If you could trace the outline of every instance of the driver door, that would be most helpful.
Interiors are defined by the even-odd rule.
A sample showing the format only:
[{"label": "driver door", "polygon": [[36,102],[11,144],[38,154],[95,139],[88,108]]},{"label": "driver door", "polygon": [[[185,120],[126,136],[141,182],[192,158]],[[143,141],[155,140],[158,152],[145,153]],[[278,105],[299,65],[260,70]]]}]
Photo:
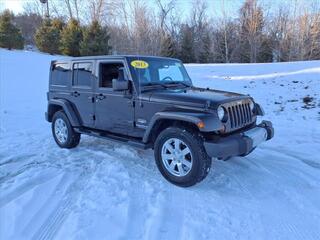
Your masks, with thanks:
[{"label": "driver door", "polygon": [[95,94],[95,128],[98,129],[114,133],[128,135],[132,131],[133,127],[134,112],[133,103],[133,99],[132,94],[129,94],[125,91],[114,91],[112,87],[112,80],[118,78],[118,69],[124,66],[124,62],[120,60],[118,61],[97,61],[98,73],[98,79]]}]

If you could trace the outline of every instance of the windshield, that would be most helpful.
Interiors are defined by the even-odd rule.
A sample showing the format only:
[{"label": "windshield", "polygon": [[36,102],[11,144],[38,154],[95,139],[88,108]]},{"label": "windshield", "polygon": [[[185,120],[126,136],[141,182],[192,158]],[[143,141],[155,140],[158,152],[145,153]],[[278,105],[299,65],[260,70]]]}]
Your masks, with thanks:
[{"label": "windshield", "polygon": [[176,84],[180,84],[183,86],[192,86],[192,82],[185,69],[181,61],[173,59],[162,58],[150,57],[142,57],[136,58],[130,57],[128,59],[131,73],[134,79],[138,84],[140,89],[147,86],[168,86]]}]

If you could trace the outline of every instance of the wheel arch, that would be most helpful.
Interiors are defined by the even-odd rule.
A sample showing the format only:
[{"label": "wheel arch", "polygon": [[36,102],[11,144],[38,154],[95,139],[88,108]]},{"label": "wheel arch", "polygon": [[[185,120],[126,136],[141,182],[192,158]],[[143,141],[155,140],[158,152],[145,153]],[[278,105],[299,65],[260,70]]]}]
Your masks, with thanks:
[{"label": "wheel arch", "polygon": [[[217,124],[212,124],[212,118],[209,114],[205,113],[194,113],[172,112],[161,112],[154,115],[149,124],[147,128],[143,137],[143,142],[146,143],[150,142],[153,143],[160,132],[166,128],[172,126],[183,127],[190,128],[196,131],[207,132],[214,131],[221,128],[220,122],[214,121]],[[199,127],[200,122],[204,124],[203,128]]]},{"label": "wheel arch", "polygon": [[49,101],[46,116],[47,114],[47,120],[50,122],[52,122],[53,117],[56,112],[62,110],[64,111],[68,118],[70,122],[73,127],[81,126],[81,123],[80,118],[79,118],[77,113],[72,106],[72,104],[68,101],[64,99],[53,99]]}]

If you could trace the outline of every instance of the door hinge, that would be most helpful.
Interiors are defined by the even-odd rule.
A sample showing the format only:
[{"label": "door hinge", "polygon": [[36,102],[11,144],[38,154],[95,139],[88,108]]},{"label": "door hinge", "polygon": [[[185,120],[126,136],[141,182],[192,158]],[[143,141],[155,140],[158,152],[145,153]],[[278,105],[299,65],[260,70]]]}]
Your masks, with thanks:
[{"label": "door hinge", "polygon": [[130,101],[132,100],[128,101],[128,105],[132,107],[135,107],[135,101]]},{"label": "door hinge", "polygon": [[90,116],[91,120],[95,121],[96,120],[96,116],[92,114]]}]

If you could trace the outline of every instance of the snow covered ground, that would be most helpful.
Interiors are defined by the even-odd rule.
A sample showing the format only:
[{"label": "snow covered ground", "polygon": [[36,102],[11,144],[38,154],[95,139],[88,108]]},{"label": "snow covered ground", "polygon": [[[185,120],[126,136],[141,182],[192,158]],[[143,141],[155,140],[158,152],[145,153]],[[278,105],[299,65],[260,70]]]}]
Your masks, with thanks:
[{"label": "snow covered ground", "polygon": [[[210,174],[202,183],[187,189],[179,188],[165,181],[156,168],[152,151],[141,151],[124,145],[84,136],[78,148],[70,150],[59,149],[51,136],[50,126],[44,119],[49,63],[53,56],[31,52],[0,50],[0,239],[198,239],[320,239],[320,61],[272,64],[188,65],[188,70],[196,85],[239,92],[252,95],[264,108],[266,112],[264,119],[270,119],[274,123],[276,134],[274,139],[262,145],[245,158],[235,157],[228,161],[214,161]],[[302,101],[308,95],[312,101],[306,104]]]}]

